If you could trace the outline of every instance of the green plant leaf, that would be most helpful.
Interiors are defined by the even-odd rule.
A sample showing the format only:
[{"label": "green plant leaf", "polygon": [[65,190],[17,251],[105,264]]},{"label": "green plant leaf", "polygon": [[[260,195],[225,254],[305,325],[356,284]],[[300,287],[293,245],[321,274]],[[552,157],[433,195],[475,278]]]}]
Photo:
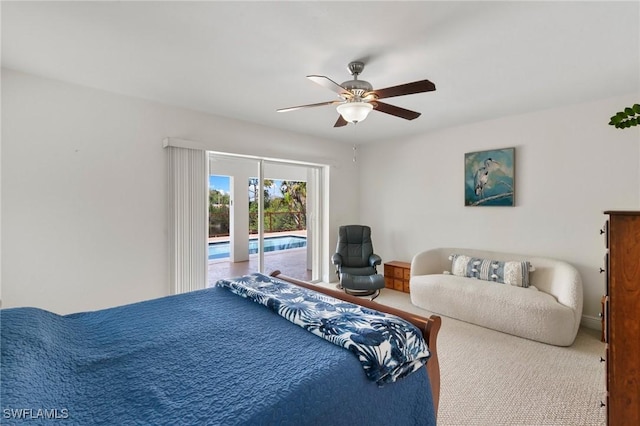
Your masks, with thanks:
[{"label": "green plant leaf", "polygon": [[626,108],[622,111],[617,112],[615,115],[610,118],[609,125],[612,125],[619,129],[622,129],[640,125],[640,104],[637,103],[632,106]]}]

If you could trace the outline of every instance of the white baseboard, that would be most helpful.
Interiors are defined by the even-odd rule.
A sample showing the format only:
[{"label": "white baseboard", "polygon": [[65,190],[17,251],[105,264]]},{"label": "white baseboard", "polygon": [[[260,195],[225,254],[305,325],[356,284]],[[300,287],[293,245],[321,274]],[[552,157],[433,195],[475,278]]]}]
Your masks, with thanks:
[{"label": "white baseboard", "polygon": [[591,316],[583,315],[581,319],[581,326],[591,329],[601,331],[602,328],[601,323],[601,318]]}]

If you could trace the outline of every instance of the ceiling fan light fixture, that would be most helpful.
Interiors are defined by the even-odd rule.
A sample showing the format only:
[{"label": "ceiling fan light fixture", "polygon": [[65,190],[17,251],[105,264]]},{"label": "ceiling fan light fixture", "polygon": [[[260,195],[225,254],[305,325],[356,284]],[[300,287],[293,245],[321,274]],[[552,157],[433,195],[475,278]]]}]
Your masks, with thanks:
[{"label": "ceiling fan light fixture", "polygon": [[278,109],[277,112],[291,111],[306,108],[328,105],[338,105],[336,111],[340,114],[333,127],[338,128],[344,127],[349,123],[357,123],[366,119],[371,110],[375,109],[379,112],[407,120],[413,120],[419,117],[420,113],[379,101],[382,99],[427,92],[436,90],[435,85],[427,79],[374,90],[372,85],[366,81],[357,79],[364,68],[364,63],[357,61],[349,63],[348,68],[354,79],[339,84],[326,76],[318,75],[307,75],[308,79],[336,93],[340,99],[332,101]]},{"label": "ceiling fan light fixture", "polygon": [[348,102],[338,105],[337,108],[338,113],[343,117],[345,121],[352,123],[356,123],[365,120],[373,108],[372,104],[365,102]]}]

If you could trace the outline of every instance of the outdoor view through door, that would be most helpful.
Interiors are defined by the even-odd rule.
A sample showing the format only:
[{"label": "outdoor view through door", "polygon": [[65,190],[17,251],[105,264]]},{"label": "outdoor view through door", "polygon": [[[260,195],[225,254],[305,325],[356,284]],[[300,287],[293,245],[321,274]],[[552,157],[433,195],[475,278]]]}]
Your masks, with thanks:
[{"label": "outdoor view through door", "polygon": [[[277,269],[290,276],[305,280],[318,279],[313,272],[313,253],[318,251],[313,249],[313,232],[308,226],[309,209],[314,209],[313,197],[314,174],[307,166],[278,163],[262,162],[263,172],[263,184],[261,188],[259,174],[254,167],[259,166],[253,159],[223,158],[216,154],[215,161],[210,161],[209,194],[208,282],[211,286],[219,279],[260,271],[260,256],[263,260],[262,272],[269,273]],[[262,241],[260,237],[260,215],[262,215]],[[262,195],[262,209],[259,204]]]}]

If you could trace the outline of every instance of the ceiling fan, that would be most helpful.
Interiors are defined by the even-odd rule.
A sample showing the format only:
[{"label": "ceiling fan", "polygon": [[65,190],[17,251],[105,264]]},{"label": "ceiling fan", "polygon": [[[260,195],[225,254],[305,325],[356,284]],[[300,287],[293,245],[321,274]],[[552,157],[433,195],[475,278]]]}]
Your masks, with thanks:
[{"label": "ceiling fan", "polygon": [[348,69],[353,79],[339,84],[325,76],[317,75],[306,76],[312,81],[337,93],[340,99],[332,101],[278,109],[277,112],[285,112],[305,108],[332,105],[337,105],[337,110],[340,115],[333,127],[341,127],[351,123],[355,123],[365,120],[371,110],[375,110],[411,121],[421,115],[420,113],[378,101],[380,99],[432,91],[436,89],[434,83],[428,80],[422,80],[382,89],[374,90],[369,82],[362,80],[358,80],[358,75],[362,73],[364,66],[363,62],[355,61],[348,64]]}]

